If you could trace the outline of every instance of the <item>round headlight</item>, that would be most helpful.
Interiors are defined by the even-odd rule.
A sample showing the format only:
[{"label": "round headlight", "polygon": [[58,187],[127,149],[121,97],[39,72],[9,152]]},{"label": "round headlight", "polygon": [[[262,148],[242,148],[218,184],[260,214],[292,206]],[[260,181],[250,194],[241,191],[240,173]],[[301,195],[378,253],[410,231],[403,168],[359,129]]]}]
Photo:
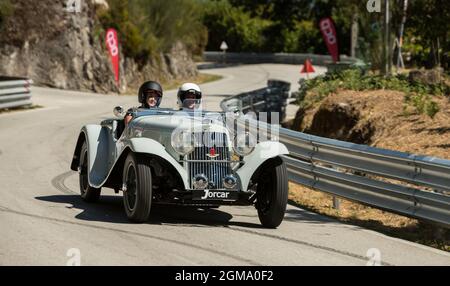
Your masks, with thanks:
[{"label": "round headlight", "polygon": [[207,188],[209,184],[208,179],[204,174],[197,174],[193,179],[193,185],[195,189],[199,189],[203,190]]},{"label": "round headlight", "polygon": [[224,177],[222,181],[223,182],[223,186],[227,189],[232,189],[236,187],[237,183],[237,178],[235,176],[231,175],[228,175]]},{"label": "round headlight", "polygon": [[184,130],[176,130],[172,133],[171,138],[171,142],[172,146],[176,152],[183,156],[184,156],[190,153],[194,150],[194,137],[192,133],[188,131]]},{"label": "round headlight", "polygon": [[238,134],[235,138],[233,148],[236,153],[241,156],[246,156],[250,154],[254,149],[256,145],[257,141],[255,137],[251,134],[249,132],[245,132],[245,133]]}]

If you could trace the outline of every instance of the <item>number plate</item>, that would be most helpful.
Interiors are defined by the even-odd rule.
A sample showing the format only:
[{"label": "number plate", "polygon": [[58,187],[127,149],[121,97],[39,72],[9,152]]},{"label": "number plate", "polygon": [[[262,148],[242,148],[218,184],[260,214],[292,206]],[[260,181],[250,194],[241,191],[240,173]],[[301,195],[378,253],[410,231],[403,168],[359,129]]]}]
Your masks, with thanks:
[{"label": "number plate", "polygon": [[225,191],[205,190],[193,190],[193,200],[208,200],[229,201],[234,201],[238,199],[238,192],[236,191]]}]

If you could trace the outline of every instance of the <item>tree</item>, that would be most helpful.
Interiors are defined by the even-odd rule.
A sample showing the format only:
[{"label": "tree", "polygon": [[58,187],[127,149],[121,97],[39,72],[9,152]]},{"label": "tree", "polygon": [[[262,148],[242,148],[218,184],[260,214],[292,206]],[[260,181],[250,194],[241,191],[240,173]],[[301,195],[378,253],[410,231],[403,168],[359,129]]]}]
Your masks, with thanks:
[{"label": "tree", "polygon": [[415,35],[417,42],[425,48],[424,51],[430,53],[426,63],[427,67],[433,67],[440,64],[442,54],[450,52],[450,45],[449,41],[450,37],[450,33],[448,24],[450,23],[450,2],[446,0],[416,0],[411,2],[409,10],[409,15],[406,27],[406,32]]},{"label": "tree", "polygon": [[184,43],[189,50],[196,54],[201,54],[206,45],[207,39],[207,31],[202,22],[203,8],[202,3],[197,0],[124,0],[108,0],[110,9],[106,11],[101,11],[99,17],[101,23],[104,28],[112,27],[117,29],[120,37],[125,55],[135,58],[139,62],[145,62],[156,53],[169,51],[177,41]]},{"label": "tree", "polygon": [[[325,17],[332,17],[335,23],[339,41],[339,49],[341,54],[350,54],[351,28],[356,19],[359,29],[359,35],[357,42],[356,56],[370,62],[375,69],[381,68],[383,40],[383,13],[368,13],[366,7],[367,1],[355,0],[209,0],[197,0],[206,3],[214,3],[223,10],[208,14],[204,23],[208,28],[211,39],[208,48],[217,49],[223,39],[229,39],[234,51],[269,52],[311,52],[323,54],[328,53],[319,30],[319,21]],[[412,52],[421,60],[417,62],[421,65],[426,62],[426,55],[430,55],[430,66],[438,64],[445,54],[450,59],[450,33],[448,26],[450,19],[450,0],[411,0],[406,24],[404,52]],[[403,12],[403,0],[390,0],[391,21],[389,36],[391,43],[398,34]]]},{"label": "tree", "polygon": [[252,17],[250,12],[246,12],[243,7],[237,7],[233,6],[227,1],[212,1],[206,7],[203,22],[209,31],[208,38],[209,39],[207,47],[210,50],[218,50],[222,41],[226,41],[231,51],[236,52],[250,51],[255,52],[264,52],[263,48],[265,41],[262,31],[270,25],[270,21],[256,17]]}]

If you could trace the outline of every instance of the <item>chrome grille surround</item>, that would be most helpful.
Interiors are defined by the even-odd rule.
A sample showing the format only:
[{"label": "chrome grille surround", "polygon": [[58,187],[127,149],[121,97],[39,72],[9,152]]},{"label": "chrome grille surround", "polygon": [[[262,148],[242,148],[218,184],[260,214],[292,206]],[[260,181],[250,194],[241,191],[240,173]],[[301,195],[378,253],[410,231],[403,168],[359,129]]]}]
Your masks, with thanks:
[{"label": "chrome grille surround", "polygon": [[[231,166],[231,156],[226,133],[212,132],[200,132],[194,133],[195,143],[195,147],[193,152],[186,156],[187,170],[189,177],[189,182],[191,189],[195,189],[193,185],[193,179],[196,175],[201,174],[206,176],[211,184],[208,188],[215,190],[224,190],[225,188],[222,181],[227,175],[233,174]],[[213,158],[209,156],[213,147],[217,157]]]}]

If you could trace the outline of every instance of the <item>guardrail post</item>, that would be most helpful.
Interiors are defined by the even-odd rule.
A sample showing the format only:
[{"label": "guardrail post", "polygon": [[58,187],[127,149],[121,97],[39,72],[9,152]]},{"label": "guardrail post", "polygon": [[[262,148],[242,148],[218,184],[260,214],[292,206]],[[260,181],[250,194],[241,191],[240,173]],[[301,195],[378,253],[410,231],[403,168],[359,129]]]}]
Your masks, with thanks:
[{"label": "guardrail post", "polygon": [[338,198],[334,196],[333,197],[333,209],[339,210],[340,208],[340,202],[339,198]]}]

